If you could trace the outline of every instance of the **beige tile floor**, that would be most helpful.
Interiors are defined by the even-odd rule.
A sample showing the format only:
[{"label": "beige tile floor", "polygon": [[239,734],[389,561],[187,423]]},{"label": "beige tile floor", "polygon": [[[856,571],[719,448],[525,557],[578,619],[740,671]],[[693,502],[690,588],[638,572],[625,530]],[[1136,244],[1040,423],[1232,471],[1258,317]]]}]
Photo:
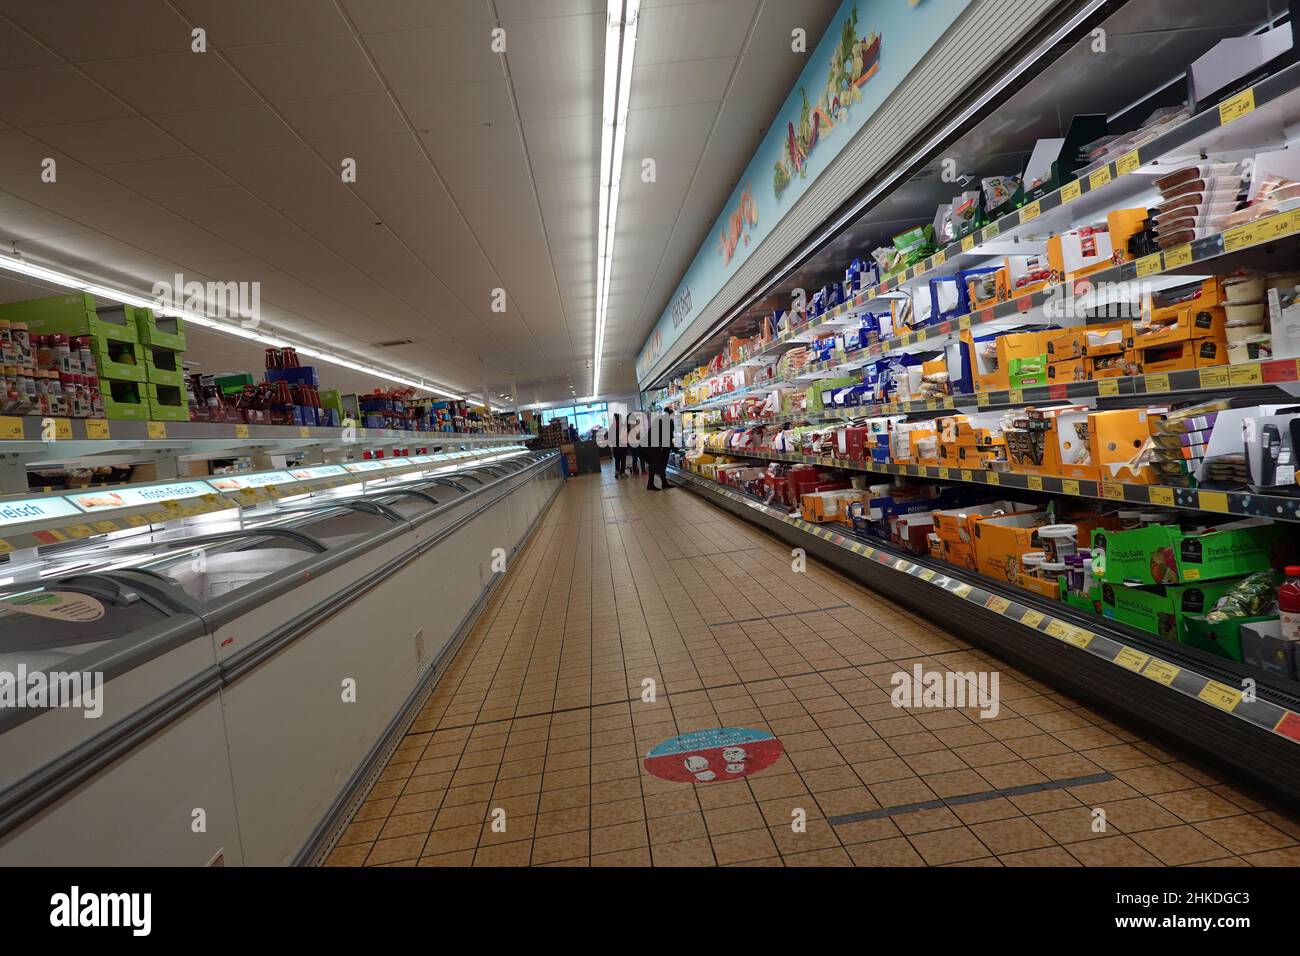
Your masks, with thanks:
[{"label": "beige tile floor", "polygon": [[[794,573],[789,548],[682,489],[650,494],[639,479],[616,481],[606,474],[570,479],[429,698],[401,745],[327,860],[330,865],[510,866],[534,865],[697,866],[727,865],[1018,866],[1300,865],[1300,822],[1137,729],[1116,723],[821,565]],[[640,761],[655,744],[679,733],[723,725],[766,729],[780,737],[786,751],[777,763],[739,781],[709,784],[672,783],[645,772]],[[1002,705],[996,720],[962,709],[900,710],[889,701],[889,675],[919,662],[928,668],[999,671]],[[1100,782],[962,802],[953,798],[1093,775],[1110,775]],[[845,823],[831,818],[936,800],[942,805]],[[644,680],[656,682],[655,703],[641,701]],[[791,827],[797,809],[807,814],[803,833]],[[1105,830],[1094,833],[1095,811],[1105,810]]]}]

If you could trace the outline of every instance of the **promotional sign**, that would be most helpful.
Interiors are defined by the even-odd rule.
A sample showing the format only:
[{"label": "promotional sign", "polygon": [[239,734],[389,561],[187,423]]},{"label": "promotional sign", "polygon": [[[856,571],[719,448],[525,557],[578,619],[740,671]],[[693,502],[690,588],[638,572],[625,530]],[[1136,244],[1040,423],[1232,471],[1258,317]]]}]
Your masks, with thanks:
[{"label": "promotional sign", "polygon": [[225,492],[238,490],[251,487],[255,488],[296,482],[294,475],[286,471],[265,473],[217,476],[208,480],[210,484],[219,491]]},{"label": "promotional sign", "polygon": [[294,479],[305,480],[345,475],[348,471],[339,465],[320,465],[294,469],[290,473]]},{"label": "promotional sign", "polygon": [[211,494],[214,489],[203,482],[177,482],[173,483],[136,487],[123,487],[91,492],[68,495],[68,499],[84,512],[98,512],[136,506],[140,506]]},{"label": "promotional sign", "polygon": [[382,470],[385,466],[382,462],[374,460],[365,460],[361,461],[347,463],[342,466],[349,472],[356,473],[368,471]]},{"label": "promotional sign", "polygon": [[17,525],[80,514],[79,510],[61,497],[11,500],[0,502],[0,526]]},{"label": "promotional sign", "polygon": [[696,256],[635,362],[638,383],[645,388],[653,368],[687,329],[700,310],[709,304],[729,279],[908,75],[966,7],[970,0],[846,0],[801,72],[795,87],[781,107],[714,226],[709,239]]},{"label": "promotional sign", "polygon": [[691,732],[665,740],[650,751],[642,762],[647,771],[661,779],[692,783],[708,783],[735,780],[766,768],[776,762],[783,752],[783,743],[769,732],[750,728],[724,727]]}]

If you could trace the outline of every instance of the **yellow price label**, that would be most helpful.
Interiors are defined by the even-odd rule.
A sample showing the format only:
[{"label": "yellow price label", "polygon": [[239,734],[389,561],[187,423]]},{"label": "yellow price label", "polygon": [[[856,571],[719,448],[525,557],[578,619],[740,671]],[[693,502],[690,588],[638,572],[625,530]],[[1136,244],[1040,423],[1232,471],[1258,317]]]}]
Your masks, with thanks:
[{"label": "yellow price label", "polygon": [[1000,474],[995,471],[985,471],[985,478],[987,483],[995,485],[1000,485]]},{"label": "yellow price label", "polygon": [[1157,659],[1151,659],[1141,673],[1148,678],[1164,685],[1169,686],[1180,672],[1180,669],[1164,661]]},{"label": "yellow price label", "polygon": [[306,426],[300,426],[298,431],[300,438],[306,438],[310,436],[309,428]]},{"label": "yellow price label", "polygon": [[974,234],[971,234],[964,237],[961,241],[961,250],[964,254],[970,252],[974,246]]},{"label": "yellow price label", "polygon": [[968,330],[971,326],[971,318],[969,314],[964,314],[958,318],[958,327],[962,330]]},{"label": "yellow price label", "polygon": [[1148,488],[1149,501],[1153,504],[1170,507],[1175,506],[1175,502],[1174,489],[1160,486],[1152,486]]},{"label": "yellow price label", "polygon": [[928,399],[926,402],[926,410],[934,410],[938,408],[939,404],[937,400],[933,399]]},{"label": "yellow price label", "polygon": [[1028,487],[1030,490],[1041,491],[1043,490],[1043,482],[1041,477],[1032,475],[1028,477]]},{"label": "yellow price label", "polygon": [[1149,655],[1128,647],[1121,647],[1115,658],[1115,662],[1131,671],[1139,673],[1150,659]]},{"label": "yellow price label", "polygon": [[939,477],[942,479],[948,479],[950,475],[949,468],[940,466],[938,469]]},{"label": "yellow price label", "polygon": [[1057,619],[1052,619],[1047,622],[1046,632],[1053,637],[1059,639],[1065,639],[1069,631],[1069,626],[1064,622]]},{"label": "yellow price label", "polygon": [[1115,164],[1117,176],[1121,176],[1126,175],[1138,169],[1141,165],[1141,161],[1137,150],[1133,150],[1118,159]]},{"label": "yellow price label", "polygon": [[1233,252],[1259,242],[1260,238],[1257,232],[1257,224],[1250,223],[1227,230],[1223,234],[1223,244],[1225,252]]},{"label": "yellow price label", "polygon": [[1261,384],[1263,380],[1259,364],[1248,364],[1229,367],[1229,383],[1234,386],[1244,386]]},{"label": "yellow price label", "polygon": [[1065,636],[1064,640],[1082,649],[1087,648],[1091,643],[1095,635],[1091,632],[1085,629],[1077,627],[1071,627]]},{"label": "yellow price label", "polygon": [[3,539],[0,539],[0,555],[4,555],[12,553],[16,550],[9,542]]},{"label": "yellow price label", "polygon": [[1037,218],[1041,215],[1041,201],[1035,201],[1023,207],[1020,209],[1020,222],[1022,225],[1031,221]]},{"label": "yellow price label", "polygon": [[1095,190],[1107,184],[1111,181],[1111,174],[1109,165],[1108,164],[1088,175],[1089,190]]},{"label": "yellow price label", "polygon": [[936,267],[946,263],[946,251],[941,250],[936,252],[932,258],[932,267]]},{"label": "yellow price label", "polygon": [[1023,389],[1010,389],[1008,392],[1008,402],[1011,404],[1019,404],[1023,402]]},{"label": "yellow price label", "polygon": [[1144,376],[1144,388],[1147,393],[1161,393],[1170,391],[1170,380],[1168,374],[1149,374]]},{"label": "yellow price label", "polygon": [[236,424],[234,427],[234,433],[236,438],[245,439],[249,438],[249,426],[246,424]]},{"label": "yellow price label", "polygon": [[166,424],[162,422],[151,421],[146,423],[146,432],[149,439],[154,440],[165,439],[167,435]]},{"label": "yellow price label", "polygon": [[1225,125],[1243,117],[1254,111],[1255,107],[1255,96],[1253,87],[1219,104],[1219,116],[1220,126]]},{"label": "yellow price label", "polygon": [[1162,255],[1158,252],[1141,258],[1136,261],[1136,274],[1138,278],[1149,276],[1160,272],[1162,268]]},{"label": "yellow price label", "polygon": [[148,517],[141,515],[128,515],[130,516],[125,516],[123,520],[131,527],[140,527],[150,523]]},{"label": "yellow price label", "polygon": [[1170,270],[1190,265],[1193,261],[1193,254],[1191,244],[1187,243],[1163,251],[1165,269]]},{"label": "yellow price label", "polygon": [[1114,379],[1101,379],[1097,381],[1097,390],[1099,396],[1111,396],[1118,395],[1120,392],[1118,381]]},{"label": "yellow price label", "polygon": [[1121,484],[1103,481],[1101,483],[1102,497],[1109,500],[1124,501],[1124,486]]},{"label": "yellow price label", "polygon": [[1232,712],[1242,700],[1242,691],[1216,681],[1210,680],[1201,690],[1198,694],[1198,698],[1228,712]]},{"label": "yellow price label", "polygon": [[66,418],[53,418],[55,425],[55,434],[56,440],[65,441],[73,438],[71,420]]},{"label": "yellow price label", "polygon": [[933,580],[936,575],[936,572],[930,569],[923,569],[918,575],[928,582]]},{"label": "yellow price label", "polygon": [[1073,496],[1078,496],[1080,493],[1080,485],[1078,480],[1070,479],[1062,479],[1062,493]]},{"label": "yellow price label", "polygon": [[961,473],[961,480],[965,482],[971,482],[974,480],[972,470],[962,469],[960,475]]},{"label": "yellow price label", "polygon": [[988,392],[980,391],[976,397],[978,406],[986,406],[990,404],[990,397]]},{"label": "yellow price label", "polygon": [[986,602],[986,607],[1000,614],[1005,613],[1010,605],[1009,600],[1001,596],[993,595]]},{"label": "yellow price label", "polygon": [[972,587],[970,584],[960,583],[953,590],[954,593],[960,597],[965,597],[970,594]]},{"label": "yellow price label", "polygon": [[20,440],[24,438],[24,430],[23,419],[19,417],[7,416],[0,416],[0,440]]},{"label": "yellow price label", "polygon": [[94,523],[95,530],[101,533],[112,533],[121,529],[114,521],[108,520],[102,520]]},{"label": "yellow price label", "polygon": [[1198,507],[1203,510],[1229,513],[1228,498],[1225,493],[1218,492],[1198,491]]},{"label": "yellow price label", "polygon": [[110,426],[107,420],[97,419],[88,419],[85,423],[85,430],[87,439],[102,440],[107,440],[111,438]]},{"label": "yellow price label", "polygon": [[1229,383],[1229,372],[1227,368],[1222,366],[1199,370],[1199,382],[1201,388],[1214,389],[1227,387]]},{"label": "yellow price label", "polygon": [[1020,623],[1028,627],[1035,628],[1042,622],[1044,615],[1040,612],[1032,610],[1028,610],[1021,616]]},{"label": "yellow price label", "polygon": [[92,528],[84,524],[65,525],[61,530],[67,535],[75,539],[79,539],[92,536],[94,532]]},{"label": "yellow price label", "polygon": [[1081,197],[1082,189],[1081,181],[1076,179],[1067,184],[1061,188],[1061,204],[1065,205]]}]

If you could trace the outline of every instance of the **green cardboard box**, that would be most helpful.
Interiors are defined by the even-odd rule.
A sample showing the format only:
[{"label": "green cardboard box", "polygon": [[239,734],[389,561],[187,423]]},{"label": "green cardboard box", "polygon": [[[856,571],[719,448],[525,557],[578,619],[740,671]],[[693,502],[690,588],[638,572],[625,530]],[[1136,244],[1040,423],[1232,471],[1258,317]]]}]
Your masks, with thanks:
[{"label": "green cardboard box", "polygon": [[807,407],[810,412],[821,410],[825,407],[822,402],[822,392],[850,387],[859,383],[859,379],[850,376],[844,377],[831,378],[815,381],[808,390]]},{"label": "green cardboard box", "polygon": [[149,410],[149,418],[154,421],[190,421],[188,401],[184,387],[153,384],[148,384],[144,386]]},{"label": "green cardboard box", "polygon": [[184,369],[179,351],[157,346],[143,345],[142,349],[145,361],[146,381],[151,384],[175,386],[183,386],[185,382]]},{"label": "green cardboard box", "polygon": [[1185,584],[1130,586],[1106,582],[1101,585],[1103,615],[1170,640],[1181,639],[1187,615],[1203,615],[1241,579],[1233,578],[1219,580]]},{"label": "green cardboard box", "polygon": [[1238,618],[1212,624],[1202,615],[1188,615],[1184,623],[1184,627],[1180,642],[1238,662],[1245,662],[1241,630],[1243,624],[1278,620],[1277,616],[1269,616]]},{"label": "green cardboard box", "polygon": [[0,305],[0,319],[27,324],[30,332],[39,334],[62,333],[74,336],[89,335],[133,343],[139,341],[135,321],[129,320],[125,310],[130,307],[115,304],[97,305],[95,298],[89,292],[22,301]]},{"label": "green cardboard box", "polygon": [[141,344],[148,346],[156,346],[182,352],[186,347],[186,341],[184,320],[174,316],[159,316],[149,309],[133,309],[133,315]]},{"label": "green cardboard box", "polygon": [[1227,523],[1200,535],[1185,534],[1178,525],[1153,525],[1126,531],[1095,530],[1092,537],[1094,567],[1099,569],[1102,580],[1110,583],[1171,584],[1244,576],[1281,563],[1282,554],[1275,561],[1273,552],[1284,545],[1282,528],[1266,519],[1255,518]]},{"label": "green cardboard box", "polygon": [[99,375],[104,378],[142,383],[147,380],[147,369],[143,348],[136,342],[118,339],[98,334],[90,334],[91,349],[96,362]]},{"label": "green cardboard box", "polygon": [[105,404],[106,418],[113,420],[124,420],[145,421],[150,419],[149,407],[144,384],[131,381],[100,378],[101,396]]},{"label": "green cardboard box", "polygon": [[1047,353],[1025,358],[1014,358],[1009,360],[1008,367],[1009,386],[1013,389],[1040,386],[1048,384],[1047,374],[1048,370]]}]

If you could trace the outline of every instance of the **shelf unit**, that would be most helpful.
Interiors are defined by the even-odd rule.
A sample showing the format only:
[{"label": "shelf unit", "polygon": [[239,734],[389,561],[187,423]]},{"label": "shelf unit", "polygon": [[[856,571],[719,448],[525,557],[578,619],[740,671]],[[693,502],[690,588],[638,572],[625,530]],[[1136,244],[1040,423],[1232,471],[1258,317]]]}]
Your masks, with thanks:
[{"label": "shelf unit", "polygon": [[[1151,191],[1150,178],[1175,167],[1170,163],[1188,160],[1202,150],[1233,151],[1267,139],[1267,130],[1300,120],[1300,64],[1295,64],[1256,84],[1214,109],[1193,116],[1166,133],[1112,161],[1087,167],[1071,182],[952,243],[925,260],[885,279],[796,329],[786,331],[757,352],[717,370],[713,375],[762,362],[816,336],[820,331],[853,321],[862,313],[887,303],[889,293],[967,268],[990,256],[1006,254],[1009,244],[1064,227],[1072,217],[1094,215]],[[1090,276],[1089,282],[1121,282],[1173,274],[1218,256],[1300,231],[1300,218],[1294,213],[1274,217],[1267,227],[1254,223]],[[1049,295],[1060,296],[1067,286],[1062,284],[1035,296],[1026,296],[871,346],[854,354],[864,361],[923,343],[933,344],[960,329],[1009,318],[1041,306]],[[658,405],[671,404],[682,412],[727,401],[742,394],[735,391],[692,406],[680,403],[680,394],[656,398]],[[842,363],[818,371],[842,367]],[[1151,167],[1166,160],[1158,170]]]},{"label": "shelf unit", "polygon": [[902,552],[844,529],[814,524],[702,476],[674,467],[672,479],[697,494],[897,599],[904,601],[951,629],[1060,685],[1109,707],[1158,724],[1166,731],[1255,777],[1260,784],[1300,804],[1300,700],[1287,689],[1269,687],[1263,674],[1256,692],[1247,694],[1232,663],[1201,657],[1198,652],[1128,628],[1112,620],[1078,613],[1066,606],[966,570]]}]

